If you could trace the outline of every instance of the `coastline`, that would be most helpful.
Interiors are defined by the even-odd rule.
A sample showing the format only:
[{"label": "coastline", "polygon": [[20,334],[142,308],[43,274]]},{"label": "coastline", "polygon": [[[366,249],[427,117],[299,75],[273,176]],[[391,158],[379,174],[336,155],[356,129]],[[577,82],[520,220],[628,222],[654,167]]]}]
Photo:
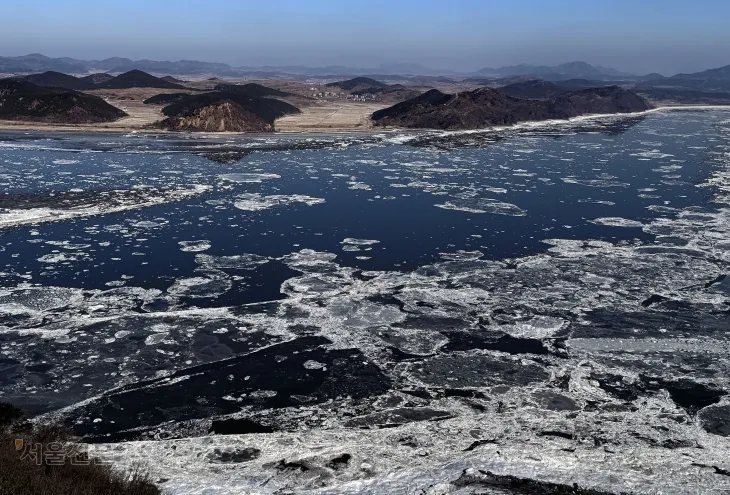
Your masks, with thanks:
[{"label": "coastline", "polygon": [[[536,121],[526,121],[506,126],[493,126],[475,129],[450,130],[421,128],[417,129],[411,128],[366,126],[360,122],[356,125],[343,125],[339,126],[323,125],[289,125],[282,129],[277,129],[269,135],[290,135],[326,133],[331,134],[377,134],[385,132],[440,132],[447,135],[489,132],[562,123],[570,123],[588,120],[617,117],[634,117],[664,111],[687,110],[725,110],[730,109],[730,102],[726,105],[704,105],[688,104],[664,105],[640,112],[603,114],[589,114],[567,119],[556,119]],[[0,120],[0,131],[49,132],[116,133],[164,134],[197,135],[250,135],[255,133],[233,132],[182,132],[136,125],[125,125],[121,122],[126,118],[119,121],[101,124],[63,124],[16,120]]]}]

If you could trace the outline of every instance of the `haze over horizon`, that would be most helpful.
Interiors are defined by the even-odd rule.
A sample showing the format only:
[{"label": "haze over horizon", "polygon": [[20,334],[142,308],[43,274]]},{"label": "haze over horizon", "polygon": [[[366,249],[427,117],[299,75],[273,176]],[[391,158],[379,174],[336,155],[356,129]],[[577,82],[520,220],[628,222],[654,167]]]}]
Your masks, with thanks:
[{"label": "haze over horizon", "polygon": [[678,0],[632,2],[627,0],[563,1],[550,3],[534,0],[506,1],[459,0],[451,3],[432,0],[403,0],[397,3],[375,0],[353,11],[352,6],[324,0],[299,1],[273,0],[263,3],[224,1],[205,3],[183,0],[172,4],[137,1],[117,2],[71,0],[58,4],[36,0],[9,0],[1,10],[5,28],[0,33],[1,56],[16,56],[35,52],[54,57],[102,59],[114,56],[163,60],[193,59],[242,66],[285,65],[372,67],[392,63],[416,63],[435,68],[467,72],[489,67],[519,64],[553,65],[578,60],[639,74],[693,72],[729,64],[730,33],[724,23],[730,15],[730,3],[717,0],[705,0],[701,6]]}]

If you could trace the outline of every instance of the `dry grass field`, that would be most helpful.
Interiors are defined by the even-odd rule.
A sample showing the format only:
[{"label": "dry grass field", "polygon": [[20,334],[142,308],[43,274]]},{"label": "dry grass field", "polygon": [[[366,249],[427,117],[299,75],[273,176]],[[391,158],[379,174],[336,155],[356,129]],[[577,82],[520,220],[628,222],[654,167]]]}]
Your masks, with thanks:
[{"label": "dry grass field", "polygon": [[389,104],[377,103],[361,103],[344,100],[318,102],[314,105],[302,108],[302,114],[286,116],[277,120],[275,124],[276,131],[284,132],[346,131],[370,130],[372,126],[369,116],[375,111],[389,106]]}]

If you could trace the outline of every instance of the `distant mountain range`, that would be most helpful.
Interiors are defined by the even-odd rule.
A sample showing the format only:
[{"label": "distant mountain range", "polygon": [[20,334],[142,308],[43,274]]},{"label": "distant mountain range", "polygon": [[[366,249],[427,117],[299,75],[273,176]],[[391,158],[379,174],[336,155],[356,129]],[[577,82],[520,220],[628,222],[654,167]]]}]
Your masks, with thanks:
[{"label": "distant mountain range", "polygon": [[126,72],[133,70],[180,75],[215,74],[221,76],[240,76],[246,74],[251,74],[263,76],[281,74],[304,75],[348,75],[371,74],[438,75],[453,74],[453,72],[428,68],[418,64],[407,63],[399,64],[383,64],[374,68],[356,68],[341,66],[312,67],[300,66],[234,67],[228,64],[186,60],[174,61],[134,60],[126,58],[114,57],[101,60],[82,60],[65,57],[61,58],[52,58],[37,53],[23,56],[9,57],[0,57],[0,72],[18,74],[24,74],[49,71],[61,72],[71,74],[81,74],[93,72]]},{"label": "distant mountain range", "polygon": [[[302,65],[247,67],[236,67],[223,63],[216,63],[188,60],[172,61],[134,60],[127,58],[113,57],[102,60],[81,60],[67,57],[53,58],[38,54],[14,57],[0,57],[0,73],[27,74],[49,71],[71,74],[110,73],[120,73],[136,70],[169,75],[214,75],[226,77],[245,77],[266,78],[289,77],[328,77],[335,79],[344,76],[368,76],[375,79],[416,80],[421,83],[438,82],[466,78],[489,80],[514,77],[538,78],[549,81],[560,81],[572,79],[585,79],[595,81],[625,81],[658,83],[661,79],[670,84],[674,81],[711,81],[730,82],[730,65],[691,74],[678,74],[667,78],[657,73],[637,75],[598,65],[593,65],[579,60],[557,65],[532,65],[524,64],[492,68],[483,68],[474,72],[464,73],[432,68],[412,63],[391,63],[369,68],[359,68],[336,65],[320,67],[310,67]],[[696,82],[691,85],[701,88],[718,86],[700,84]]]},{"label": "distant mountain range", "polygon": [[635,75],[619,71],[615,69],[599,66],[594,66],[585,62],[580,61],[576,61],[553,66],[540,66],[524,64],[497,68],[484,68],[475,72],[479,75],[491,75],[503,77],[516,76],[537,76],[546,80],[555,80],[579,78],[600,79],[610,78],[614,79],[621,78],[632,78],[636,77]]},{"label": "distant mountain range", "polygon": [[127,72],[133,70],[174,74],[209,74],[234,75],[238,72],[226,64],[213,63],[183,60],[174,62],[168,61],[138,60],[116,57],[100,60],[82,60],[70,58],[53,58],[38,54],[32,54],[18,57],[0,57],[0,72],[11,73],[30,73],[50,71],[54,71],[72,74],[80,74],[92,72]]},{"label": "distant mountain range", "polygon": [[[270,77],[279,74],[322,76],[393,75],[448,76],[467,75],[448,70],[436,69],[413,63],[389,63],[369,68],[360,68],[335,65],[319,67],[311,67],[300,65],[250,67],[236,67],[226,64],[187,60],[174,61],[134,60],[128,58],[114,57],[101,60],[81,60],[67,57],[53,58],[38,54],[14,57],[0,57],[0,72],[19,74],[52,71],[75,74],[81,74],[93,72],[125,72],[136,69],[151,72],[180,75],[213,74],[224,76],[258,75],[264,77]],[[518,65],[496,68],[485,68],[470,74],[489,76],[499,76],[530,75],[544,77],[552,76],[570,78],[580,77],[593,78],[627,76],[631,75],[614,69],[591,65],[585,62],[572,62],[555,66]]]}]

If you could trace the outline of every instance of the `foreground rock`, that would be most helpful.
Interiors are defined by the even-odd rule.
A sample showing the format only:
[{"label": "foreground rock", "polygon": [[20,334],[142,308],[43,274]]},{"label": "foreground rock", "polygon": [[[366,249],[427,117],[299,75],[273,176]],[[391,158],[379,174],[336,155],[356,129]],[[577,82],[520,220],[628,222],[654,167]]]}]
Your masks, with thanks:
[{"label": "foreground rock", "polygon": [[0,81],[0,119],[32,121],[69,124],[81,124],[111,122],[128,115],[118,108],[107,103],[101,98],[66,89],[41,87],[26,81],[6,79]]},{"label": "foreground rock", "polygon": [[552,119],[564,119],[589,114],[605,114],[638,112],[650,109],[651,105],[641,97],[632,92],[616,86],[600,87],[562,93],[552,99],[542,100],[523,99],[509,96],[498,90],[486,88],[454,94],[446,94],[434,89],[417,97],[376,112],[372,116],[375,125],[415,128],[448,129],[450,130],[473,129],[496,125],[507,125],[527,121],[536,121]]},{"label": "foreground rock", "polygon": [[229,91],[218,91],[197,95],[191,95],[163,108],[163,113],[168,117],[160,123],[160,126],[169,130],[182,131],[223,132],[274,132],[274,120],[288,114],[300,113],[299,109],[287,103],[275,99],[250,96],[245,93]]}]

